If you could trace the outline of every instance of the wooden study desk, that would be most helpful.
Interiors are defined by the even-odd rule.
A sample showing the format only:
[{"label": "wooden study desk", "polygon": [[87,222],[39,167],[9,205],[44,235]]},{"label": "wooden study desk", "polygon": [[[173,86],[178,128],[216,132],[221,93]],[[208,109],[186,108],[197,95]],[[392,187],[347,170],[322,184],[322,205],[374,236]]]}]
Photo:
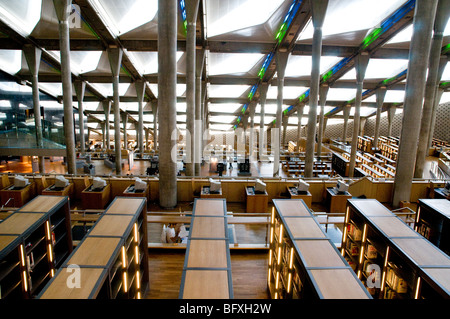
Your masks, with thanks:
[{"label": "wooden study desk", "polygon": [[131,184],[125,189],[122,195],[122,196],[127,197],[144,197],[148,199],[149,197],[149,186],[148,183],[145,190],[140,190],[136,191],[134,187],[135,187],[135,184]]},{"label": "wooden study desk", "polygon": [[435,188],[434,191],[434,198],[437,199],[445,199],[450,200],[450,192],[448,192],[444,189],[446,188]]},{"label": "wooden study desk", "polygon": [[200,198],[204,198],[208,199],[213,198],[223,198],[222,193],[222,189],[220,188],[219,192],[211,193],[210,190],[210,186],[203,186],[201,191]]},{"label": "wooden study desk", "polygon": [[82,204],[85,209],[102,209],[108,204],[110,200],[111,186],[110,184],[106,184],[106,186],[100,191],[95,191],[92,189],[92,185],[88,186],[85,190],[83,190],[81,194]]},{"label": "wooden study desk", "polygon": [[48,187],[42,191],[42,195],[64,196],[70,196],[73,192],[73,183],[69,183],[66,187],[62,188],[55,187],[55,185],[52,185]]},{"label": "wooden study desk", "polygon": [[256,193],[255,190],[253,186],[247,186],[246,189],[246,212],[249,213],[267,213],[268,203],[268,195],[267,191],[264,191],[264,193]]},{"label": "wooden study desk", "polygon": [[[35,196],[35,184],[36,183],[32,182],[25,187],[17,188],[12,185],[5,188],[0,191],[1,203],[7,207],[21,207],[31,199]],[[13,200],[7,201],[12,198]]]},{"label": "wooden study desk", "polygon": [[291,199],[302,199],[308,207],[309,208],[311,208],[312,204],[312,195],[309,191],[303,192],[299,192],[296,187],[291,186],[287,186],[287,188],[289,195]]},{"label": "wooden study desk", "polygon": [[327,203],[329,208],[329,213],[345,213],[346,210],[347,200],[352,198],[352,195],[348,192],[343,193],[339,193],[334,187],[328,187],[327,189],[326,200]]}]

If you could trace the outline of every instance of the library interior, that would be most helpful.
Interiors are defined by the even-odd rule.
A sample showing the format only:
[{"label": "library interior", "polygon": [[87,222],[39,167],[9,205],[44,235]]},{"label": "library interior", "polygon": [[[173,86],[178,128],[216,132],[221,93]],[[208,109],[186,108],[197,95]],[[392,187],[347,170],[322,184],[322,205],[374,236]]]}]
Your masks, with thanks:
[{"label": "library interior", "polygon": [[450,0],[29,0],[0,2],[0,299],[352,299],[450,299],[450,22]]}]

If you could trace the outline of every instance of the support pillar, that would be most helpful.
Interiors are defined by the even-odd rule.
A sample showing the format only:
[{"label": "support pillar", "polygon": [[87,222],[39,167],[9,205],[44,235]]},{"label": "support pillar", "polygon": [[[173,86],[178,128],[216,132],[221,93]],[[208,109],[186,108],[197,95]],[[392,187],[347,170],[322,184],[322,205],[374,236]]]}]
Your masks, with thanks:
[{"label": "support pillar", "polygon": [[249,146],[249,158],[253,160],[254,156],[255,142],[255,137],[254,120],[256,104],[255,102],[251,102],[249,112],[250,112],[249,117],[250,115],[250,127]]},{"label": "support pillar", "polygon": [[363,52],[356,57],[355,67],[357,76],[357,81],[356,85],[357,89],[355,103],[355,109],[353,125],[353,132],[351,146],[351,150],[349,168],[349,177],[354,177],[354,170],[356,166],[356,160],[357,146],[358,138],[360,130],[360,111],[362,99],[363,82],[364,80],[365,74],[370,57],[367,52]]},{"label": "support pillar", "polygon": [[387,112],[388,118],[388,125],[387,136],[392,136],[392,130],[393,122],[396,112],[396,107],[394,106],[390,106]]},{"label": "support pillar", "polygon": [[64,128],[66,147],[66,157],[68,172],[70,174],[75,174],[76,172],[75,136],[73,118],[72,91],[72,77],[70,63],[70,46],[69,25],[68,20],[71,9],[72,0],[53,0],[54,5],[57,17],[59,22],[59,26],[61,73],[63,92],[64,124]]},{"label": "support pillar", "polygon": [[300,152],[300,145],[299,147],[301,136],[301,124],[304,111],[305,104],[302,103],[298,105],[297,110],[298,123],[297,130],[297,142],[296,140],[297,146],[297,152]]},{"label": "support pillar", "polygon": [[386,87],[380,87],[376,92],[376,102],[377,106],[376,117],[375,129],[373,142],[373,146],[376,150],[377,149],[378,141],[380,134],[380,130],[381,114],[385,97],[387,91]]},{"label": "support pillar", "polygon": [[326,11],[328,4],[328,0],[311,0],[312,18],[314,29],[312,49],[312,62],[309,104],[309,111],[307,135],[305,161],[305,170],[304,174],[307,179],[313,177],[313,172],[314,152],[316,136],[317,111],[319,91],[320,75],[320,61],[322,50],[322,27]]},{"label": "support pillar", "polygon": [[120,127],[120,107],[119,84],[119,77],[122,60],[123,52],[121,48],[116,47],[108,48],[108,55],[112,73],[113,78],[113,82],[114,122],[115,149],[115,166],[117,175],[121,175],[122,171],[121,161],[122,157],[121,158]]},{"label": "support pillar", "polygon": [[283,99],[284,78],[287,61],[289,56],[289,52],[282,52],[278,51],[276,54],[276,62],[277,74],[278,86],[277,103],[276,122],[276,126],[272,133],[271,148],[274,153],[273,176],[279,176],[281,138],[282,113]]},{"label": "support pillar", "polygon": [[203,111],[205,107],[206,89],[206,81],[204,85],[202,82],[202,75],[204,63],[205,56],[205,52],[202,48],[202,50],[196,50],[195,81],[195,114],[194,137],[195,141],[194,148],[194,161],[195,175],[200,177],[201,173],[202,152],[203,148],[203,140],[204,122],[202,117]]},{"label": "support pillar", "polygon": [[286,141],[287,129],[289,117],[287,116],[283,116],[282,121],[283,126],[282,141],[282,146],[283,150],[286,144]]},{"label": "support pillar", "polygon": [[[36,143],[38,148],[43,148],[43,133],[41,116],[40,108],[39,85],[38,76],[41,59],[42,50],[30,45],[26,44],[23,49],[24,54],[27,62],[28,67],[32,76],[32,85],[33,107],[34,114],[35,126]],[[38,159],[39,171],[41,174],[45,173],[45,159],[43,156],[39,156]]]},{"label": "support pillar", "polygon": [[417,126],[420,121],[425,88],[426,76],[430,53],[431,39],[438,1],[436,0],[417,0],[416,2],[413,26],[413,34],[410,47],[407,79],[406,83],[404,107],[402,126],[394,184],[393,200],[392,205],[397,208],[401,201],[410,201],[411,195],[411,191],[419,134]]},{"label": "support pillar", "polygon": [[261,161],[264,153],[263,153],[266,147],[265,148],[264,141],[264,126],[265,108],[267,93],[268,88],[268,84],[269,83],[265,82],[261,84],[260,89],[260,107],[261,105],[260,114],[260,122],[258,150],[259,156],[259,161]]},{"label": "support pillar", "polygon": [[[423,103],[422,115],[416,159],[414,175],[415,178],[422,178],[426,159],[428,155],[429,143],[428,145],[430,128],[433,114],[433,108],[440,78],[439,75],[443,70],[447,64],[445,59],[445,64],[440,64],[443,38],[443,33],[447,24],[450,11],[450,0],[440,0],[438,4],[434,26],[434,32],[432,40],[429,60],[428,77],[426,82],[424,104]],[[441,66],[442,70],[438,70]]]},{"label": "support pillar", "polygon": [[156,153],[158,142],[158,101],[156,100],[152,100],[151,103],[153,118],[153,130],[154,148],[154,149]]},{"label": "support pillar", "polygon": [[195,137],[195,106],[196,72],[196,23],[198,9],[199,0],[185,0],[186,4],[186,18],[187,24],[186,28],[187,32],[186,37],[186,137],[187,141],[186,158],[186,176],[195,176],[195,168],[194,157],[196,140]]},{"label": "support pillar", "polygon": [[[123,112],[121,115],[122,119],[123,131],[124,139],[123,137],[124,145],[123,149],[128,149],[127,145],[128,145],[127,133],[128,115],[126,112]],[[139,129],[135,130],[138,131],[138,130]]]},{"label": "support pillar", "polygon": [[432,116],[430,128],[428,135],[429,136],[428,143],[428,147],[431,147],[434,134],[435,125],[436,117],[436,111],[441,99],[444,92],[444,90],[442,89],[438,89],[436,93],[434,105],[433,107]]},{"label": "support pillar", "polygon": [[324,109],[329,88],[328,84],[324,84],[320,86],[319,93],[320,114],[319,119],[319,128],[318,137],[317,148],[317,152],[320,157],[321,154],[322,147],[324,132],[325,124],[324,122],[325,118],[324,117]]},{"label": "support pillar", "polygon": [[176,158],[172,158],[172,150],[176,148],[176,140],[172,139],[173,132],[176,132],[176,109],[177,97],[176,93],[177,75],[177,62],[176,58],[177,46],[177,23],[178,1],[174,0],[158,0],[158,106],[158,115],[163,125],[159,126],[159,136],[160,140],[159,149],[159,203],[162,208],[174,208],[177,204],[177,175]]},{"label": "support pillar", "polygon": [[78,104],[79,123],[80,137],[80,150],[81,154],[84,154],[86,150],[85,147],[86,142],[84,133],[85,129],[84,122],[84,108],[83,101],[85,92],[86,82],[80,80],[76,80],[74,84],[75,91],[77,96]]},{"label": "support pillar", "polygon": [[350,112],[350,108],[352,108],[348,105],[344,107],[343,108],[343,114],[344,120],[343,131],[342,140],[345,145],[346,143],[347,137],[348,123]]},{"label": "support pillar", "polygon": [[137,143],[139,151],[141,158],[143,157],[144,149],[144,139],[143,126],[144,128],[143,122],[144,114],[143,110],[144,108],[143,103],[145,91],[146,86],[145,81],[140,79],[135,82],[135,86],[138,100],[138,112],[137,135]]},{"label": "support pillar", "polygon": [[109,100],[103,100],[102,103],[103,109],[105,116],[105,131],[104,148],[107,150],[111,149],[110,148],[110,117],[111,101]]}]

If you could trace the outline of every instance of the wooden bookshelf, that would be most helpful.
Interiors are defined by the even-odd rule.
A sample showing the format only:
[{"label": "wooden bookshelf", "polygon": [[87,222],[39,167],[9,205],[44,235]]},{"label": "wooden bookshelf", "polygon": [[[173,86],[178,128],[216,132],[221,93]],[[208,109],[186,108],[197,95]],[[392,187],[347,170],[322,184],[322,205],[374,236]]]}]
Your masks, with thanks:
[{"label": "wooden bookshelf", "polygon": [[2,299],[29,299],[36,297],[65,259],[73,251],[70,220],[70,209],[68,197],[56,196],[38,196],[8,217],[0,225],[0,290]]},{"label": "wooden bookshelf", "polygon": [[180,299],[233,299],[233,294],[229,245],[227,216],[226,201],[223,199],[195,199],[187,245],[179,296]]},{"label": "wooden bookshelf", "polygon": [[[86,236],[67,259],[55,276],[47,285],[39,296],[43,299],[139,299],[146,295],[149,285],[148,254],[147,216],[146,198],[116,197]],[[79,271],[79,287],[67,284],[68,277],[75,271]]]},{"label": "wooden bookshelf", "polygon": [[432,243],[438,247],[448,255],[450,255],[450,201],[446,199],[419,199],[418,204],[418,211],[417,211],[414,229]]},{"label": "wooden bookshelf", "polygon": [[111,190],[111,185],[107,184],[101,191],[96,191],[92,189],[92,184],[85,188],[81,193],[82,204],[85,209],[103,209],[110,202]]},{"label": "wooden bookshelf", "polygon": [[333,151],[332,156],[332,169],[337,173],[343,177],[350,175],[349,174],[349,165],[350,161],[340,154]]},{"label": "wooden bookshelf", "polygon": [[450,284],[448,280],[450,272],[450,258],[444,253],[403,222],[403,221],[375,199],[349,199],[347,209],[342,242],[341,253],[353,268],[358,277],[367,288],[374,298],[388,299],[450,298]]},{"label": "wooden bookshelf", "polygon": [[343,257],[326,234],[302,199],[274,199],[270,229],[270,243],[268,273],[268,288],[272,299],[299,299],[304,298],[313,299],[317,298],[324,299],[370,299],[371,297]]}]

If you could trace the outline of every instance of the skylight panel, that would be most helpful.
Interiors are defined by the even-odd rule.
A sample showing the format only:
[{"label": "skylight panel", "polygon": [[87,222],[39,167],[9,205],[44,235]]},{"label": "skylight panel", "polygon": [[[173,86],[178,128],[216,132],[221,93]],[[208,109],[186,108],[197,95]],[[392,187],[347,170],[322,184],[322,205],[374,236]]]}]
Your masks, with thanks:
[{"label": "skylight panel", "polygon": [[[103,51],[71,51],[70,53],[71,69],[76,73],[86,73],[92,71],[96,69],[99,63]],[[54,57],[60,62],[60,51],[48,51]]]},{"label": "skylight panel", "polygon": [[[283,99],[295,99],[299,97],[301,93],[308,89],[308,88],[304,87],[300,87],[284,86],[283,91]],[[267,98],[270,99],[277,99],[278,89],[276,85],[273,85],[269,87],[267,94]]]},{"label": "skylight panel", "polygon": [[[142,74],[158,74],[158,52],[144,52],[128,51],[127,53],[131,61],[135,66],[138,71]],[[178,51],[176,54],[176,58],[177,62],[178,62],[184,52]]]},{"label": "skylight panel", "polygon": [[280,6],[285,0],[209,0],[206,2],[207,34],[208,37],[213,37],[222,34],[265,23],[270,17]]},{"label": "skylight panel", "polygon": [[208,70],[209,75],[236,74],[241,73],[245,73],[251,70],[261,59],[265,55],[257,53],[210,53],[208,60],[209,72]]},{"label": "skylight panel", "polygon": [[0,69],[12,75],[13,75],[20,71],[22,63],[22,51],[20,50],[0,50]]},{"label": "skylight panel", "polygon": [[342,89],[330,88],[327,95],[327,100],[332,101],[348,101],[354,98],[356,93],[356,89]]},{"label": "skylight panel", "polygon": [[[311,56],[302,56],[290,55],[288,61],[286,68],[285,75],[287,77],[291,77],[308,76],[311,74],[312,64],[312,60]],[[320,63],[320,74],[325,72],[341,60],[341,58],[339,57],[322,56]]]},{"label": "skylight panel", "polygon": [[237,109],[242,107],[242,104],[234,103],[210,103],[208,107],[208,110],[211,112],[234,113]]},{"label": "skylight panel", "polygon": [[39,21],[41,16],[42,0],[17,0],[13,1],[9,0],[0,0],[0,18],[8,25],[13,29],[24,37],[28,37],[31,33]]},{"label": "skylight panel", "polygon": [[89,0],[90,4],[98,11],[100,16],[104,21],[107,26],[114,35],[119,36],[140,26],[154,19],[158,10],[158,0],[132,0],[128,1],[120,0]]},{"label": "skylight panel", "polygon": [[220,116],[210,116],[209,119],[210,122],[229,123],[232,123],[236,118],[236,116],[226,116],[222,115]]},{"label": "skylight panel", "polygon": [[209,90],[209,97],[224,97],[222,98],[231,97],[239,97],[243,95],[249,88],[250,90],[250,86],[246,85],[210,85]]},{"label": "skylight panel", "polygon": [[[323,36],[338,34],[368,29],[372,28],[379,24],[393,12],[406,2],[403,0],[379,0],[375,1],[371,0],[349,0],[345,1],[339,0],[330,0],[327,9],[322,30]],[[299,36],[298,41],[313,38],[313,25],[311,21],[305,29]]]}]

